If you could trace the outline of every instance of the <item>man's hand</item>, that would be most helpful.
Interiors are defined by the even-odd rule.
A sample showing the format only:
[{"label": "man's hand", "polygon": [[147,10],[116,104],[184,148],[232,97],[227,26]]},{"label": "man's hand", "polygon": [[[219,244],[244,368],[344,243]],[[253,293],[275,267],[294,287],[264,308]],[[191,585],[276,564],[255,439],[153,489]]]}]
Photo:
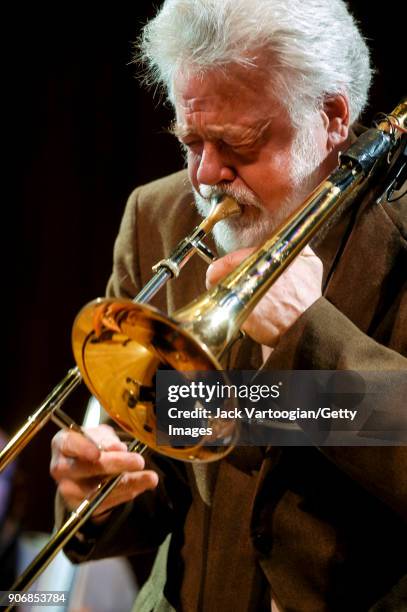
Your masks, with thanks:
[{"label": "man's hand", "polygon": [[[283,335],[297,320],[322,294],[321,288],[323,268],[322,263],[308,245],[271,287],[247,319],[242,329],[257,342],[266,346],[275,347]],[[206,284],[209,289],[235,268],[243,259],[256,250],[253,248],[235,251],[221,258],[210,265],[207,271]]]},{"label": "man's hand", "polygon": [[55,435],[52,441],[52,456],[50,468],[50,473],[58,485],[58,489],[70,511],[76,509],[82,500],[94,490],[102,478],[125,472],[121,481],[95,512],[92,518],[95,518],[117,505],[127,502],[146,490],[155,488],[158,483],[158,475],[150,470],[144,470],[144,459],[140,454],[128,452],[126,446],[118,437],[112,428],[107,425],[101,425],[97,427],[86,429],[86,433],[104,450],[100,450],[91,441],[79,433],[66,430],[62,430]]}]

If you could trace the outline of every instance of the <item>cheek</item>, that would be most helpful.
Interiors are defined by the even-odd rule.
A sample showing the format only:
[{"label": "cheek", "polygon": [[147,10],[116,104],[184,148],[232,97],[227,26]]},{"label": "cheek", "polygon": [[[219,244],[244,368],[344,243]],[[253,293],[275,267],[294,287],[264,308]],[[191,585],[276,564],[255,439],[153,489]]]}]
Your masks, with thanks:
[{"label": "cheek", "polygon": [[285,197],[290,190],[291,160],[291,155],[287,153],[277,152],[276,153],[262,156],[255,164],[251,165],[241,166],[239,174],[241,178],[257,195],[261,200],[265,203],[277,197]]}]

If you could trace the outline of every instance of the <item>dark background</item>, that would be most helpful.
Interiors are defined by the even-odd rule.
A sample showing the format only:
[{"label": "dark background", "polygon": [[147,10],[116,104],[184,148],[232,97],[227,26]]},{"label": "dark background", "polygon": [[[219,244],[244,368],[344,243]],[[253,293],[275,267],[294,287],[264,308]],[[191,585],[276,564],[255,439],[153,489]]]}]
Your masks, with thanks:
[{"label": "dark background", "polygon": [[[149,92],[143,90],[135,77],[136,67],[130,64],[133,42],[137,37],[141,26],[155,12],[150,2],[97,4],[91,14],[64,2],[48,7],[35,4],[35,10],[18,3],[3,21],[8,39],[2,76],[4,101],[2,144],[5,172],[2,209],[4,325],[6,342],[3,370],[4,380],[0,427],[12,434],[73,364],[70,345],[70,333],[74,317],[82,305],[102,294],[111,269],[112,249],[127,195],[137,185],[179,169],[182,163],[177,144],[164,130],[171,120],[171,111]],[[370,105],[364,118],[368,124],[377,110],[390,111],[406,89],[400,78],[406,72],[402,63],[402,23],[369,3],[353,0],[350,4],[368,38],[377,72]],[[51,529],[54,486],[48,472],[50,440],[57,428],[49,423],[20,456],[20,470],[23,475],[24,529]],[[84,388],[64,408],[80,421],[87,395]],[[398,15],[393,2],[391,15]]]}]

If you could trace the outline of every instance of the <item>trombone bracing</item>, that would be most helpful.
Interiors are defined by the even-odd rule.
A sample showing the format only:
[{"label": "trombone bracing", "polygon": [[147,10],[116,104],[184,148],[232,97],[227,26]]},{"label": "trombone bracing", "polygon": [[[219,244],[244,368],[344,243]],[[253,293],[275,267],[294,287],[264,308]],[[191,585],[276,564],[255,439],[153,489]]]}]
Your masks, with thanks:
[{"label": "trombone bracing", "polygon": [[[216,286],[169,317],[145,304],[167,278],[176,275],[178,263],[174,266],[165,261],[158,264],[159,280],[152,279],[134,301],[115,299],[98,299],[85,306],[75,320],[72,339],[74,356],[78,365],[60,385],[61,389],[49,403],[60,405],[62,396],[66,396],[81,377],[112,418],[144,445],[166,455],[188,461],[210,461],[223,457],[236,441],[236,432],[231,434],[230,422],[214,428],[217,443],[222,439],[229,445],[225,452],[211,446],[212,439],[199,441],[195,446],[178,448],[157,445],[155,437],[156,423],[151,394],[157,369],[162,364],[181,371],[221,370],[219,360],[235,339],[241,325],[263,295],[293,260],[350,196],[379,171],[385,172],[397,157],[407,138],[407,101],[403,100],[390,115],[384,115],[376,125],[363,133],[349,149],[341,155],[339,165],[309,196],[296,212],[276,230],[268,240]],[[26,589],[103,500],[121,477],[117,476],[102,484],[92,497],[82,503],[15,584],[11,590]],[[177,248],[178,258],[183,264],[194,250],[202,253],[199,242],[202,237],[197,230]],[[239,206],[226,197],[218,206],[225,202],[236,212]],[[386,188],[385,193],[394,187],[394,176]],[[399,175],[406,175],[405,159]],[[199,227],[206,233],[206,219]],[[179,253],[185,248],[188,252],[186,258]],[[138,443],[134,442],[131,449],[139,450]]]},{"label": "trombone bracing", "polygon": [[[166,282],[171,278],[178,276],[179,272],[194,253],[198,253],[205,261],[210,263],[214,256],[202,241],[217,222],[240,212],[240,208],[235,201],[228,197],[221,199],[215,196],[212,200],[212,207],[207,217],[185,238],[179,243],[168,258],[157,263],[152,270],[156,273],[133,300],[141,303],[145,303],[151,300]],[[58,424],[77,430],[81,429],[60,408],[64,401],[81,382],[83,378],[77,366],[68,371],[67,375],[51,392],[39,407],[27,420],[0,452],[0,472],[4,469],[51,418]]]}]

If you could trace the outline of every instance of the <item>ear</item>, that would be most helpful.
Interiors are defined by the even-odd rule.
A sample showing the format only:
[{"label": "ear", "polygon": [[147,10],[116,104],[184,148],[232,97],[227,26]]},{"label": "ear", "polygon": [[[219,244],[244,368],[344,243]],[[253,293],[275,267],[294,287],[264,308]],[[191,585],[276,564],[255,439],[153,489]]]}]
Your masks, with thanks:
[{"label": "ear", "polygon": [[321,112],[324,127],[326,131],[326,148],[328,153],[332,151],[342,144],[347,140],[349,131],[349,103],[347,97],[341,94],[336,95],[325,98]]}]

